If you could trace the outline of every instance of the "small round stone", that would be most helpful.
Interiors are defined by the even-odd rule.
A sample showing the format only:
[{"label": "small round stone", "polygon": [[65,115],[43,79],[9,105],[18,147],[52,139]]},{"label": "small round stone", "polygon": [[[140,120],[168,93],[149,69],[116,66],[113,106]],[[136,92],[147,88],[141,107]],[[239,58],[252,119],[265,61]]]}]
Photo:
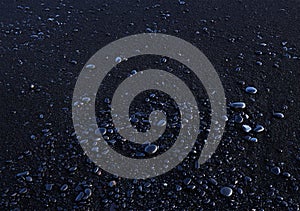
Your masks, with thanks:
[{"label": "small round stone", "polygon": [[115,60],[116,63],[120,63],[122,60],[122,58],[120,57],[116,57]]},{"label": "small round stone", "polygon": [[246,87],[245,91],[250,94],[256,94],[257,93],[257,89],[254,87],[248,86],[250,87]]},{"label": "small round stone", "polygon": [[222,187],[220,190],[220,192],[223,196],[230,197],[232,195],[233,191],[230,187]]},{"label": "small round stone", "polygon": [[271,168],[271,172],[276,175],[279,175],[281,173],[281,169],[278,167],[276,166]]},{"label": "small round stone", "polygon": [[147,145],[145,148],[145,152],[149,154],[155,154],[153,153],[157,152],[158,148],[158,146],[154,144],[149,144],[151,145]]},{"label": "small round stone", "polygon": [[244,119],[243,118],[241,114],[238,114],[234,116],[234,121],[237,123],[242,123]]}]

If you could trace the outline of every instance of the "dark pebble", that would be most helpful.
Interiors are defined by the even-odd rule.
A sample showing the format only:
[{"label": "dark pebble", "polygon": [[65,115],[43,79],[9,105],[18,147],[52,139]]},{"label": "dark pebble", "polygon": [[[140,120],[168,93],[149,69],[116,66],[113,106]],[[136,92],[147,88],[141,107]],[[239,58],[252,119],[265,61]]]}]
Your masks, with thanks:
[{"label": "dark pebble", "polygon": [[254,137],[252,137],[251,136],[250,141],[256,143],[258,142],[258,139]]},{"label": "dark pebble", "polygon": [[248,86],[250,87],[246,87],[245,91],[250,94],[256,94],[257,93],[257,89],[254,87]]},{"label": "dark pebble", "polygon": [[185,185],[189,185],[192,180],[190,179],[192,178],[187,178],[183,180],[183,181]]},{"label": "dark pebble", "polygon": [[46,184],[45,187],[47,191],[48,189],[48,191],[52,190],[53,186],[53,184]]},{"label": "dark pebble", "polygon": [[287,172],[283,172],[282,175],[288,178],[292,175],[291,174]]},{"label": "dark pebble", "polygon": [[276,166],[271,168],[271,172],[276,175],[279,175],[281,171],[279,167]]},{"label": "dark pebble", "polygon": [[254,132],[259,133],[263,131],[264,131],[264,127],[262,125],[258,125],[254,128]]},{"label": "dark pebble", "polygon": [[274,114],[273,112],[273,117],[280,119],[283,119],[284,118],[284,114],[283,113],[275,112]]},{"label": "dark pebble", "polygon": [[77,170],[77,167],[75,166],[70,168],[69,167],[69,172],[73,172]]},{"label": "dark pebble", "polygon": [[233,191],[230,187],[223,187],[220,189],[220,193],[223,195],[228,197],[232,195]]},{"label": "dark pebble", "polygon": [[33,180],[34,179],[30,176],[27,176],[25,179],[27,180],[25,181],[32,182]]},{"label": "dark pebble", "polygon": [[20,189],[19,193],[22,194],[27,193],[27,188],[24,188]]},{"label": "dark pebble", "polygon": [[253,129],[248,125],[242,125],[242,127],[243,131],[247,133],[251,131]]},{"label": "dark pebble", "polygon": [[234,121],[237,123],[242,123],[243,122],[243,118],[241,114],[236,115],[234,117]]},{"label": "dark pebble", "polygon": [[157,153],[158,147],[159,146],[152,144],[148,145],[145,147],[145,152],[149,154],[154,154],[156,151]]},{"label": "dark pebble", "polygon": [[181,191],[182,189],[183,188],[179,185],[176,185],[176,191]]},{"label": "dark pebble", "polygon": [[242,195],[243,193],[243,189],[239,188],[238,187],[237,192]]},{"label": "dark pebble", "polygon": [[216,185],[219,183],[213,178],[210,178],[209,181],[211,184]]},{"label": "dark pebble", "polygon": [[84,194],[85,193],[81,192],[76,196],[75,201],[77,202],[81,200],[83,198]]},{"label": "dark pebble", "polygon": [[108,185],[111,187],[115,186],[116,185],[116,181],[112,180],[114,181],[110,181]]},{"label": "dark pebble", "polygon": [[29,175],[29,171],[23,171],[25,172],[18,173],[16,176],[18,177],[25,176]]},{"label": "dark pebble", "polygon": [[90,188],[86,188],[84,191],[85,193],[85,198],[89,198],[92,194],[92,190]]},{"label": "dark pebble", "polygon": [[66,191],[68,189],[68,185],[67,184],[63,184],[65,185],[61,186],[60,190],[62,191]]},{"label": "dark pebble", "polygon": [[242,109],[246,107],[246,104],[243,102],[232,102],[234,103],[230,103],[229,105],[231,108],[238,109]]}]

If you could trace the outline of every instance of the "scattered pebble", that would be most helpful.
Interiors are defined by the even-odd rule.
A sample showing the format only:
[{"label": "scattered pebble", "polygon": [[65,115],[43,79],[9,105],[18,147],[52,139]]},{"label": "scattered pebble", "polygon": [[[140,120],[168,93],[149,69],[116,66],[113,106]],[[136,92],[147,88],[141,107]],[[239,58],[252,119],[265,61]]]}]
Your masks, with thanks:
[{"label": "scattered pebble", "polygon": [[234,103],[230,103],[229,105],[231,108],[238,109],[244,109],[246,106],[247,105],[243,102],[232,102]]},{"label": "scattered pebble", "polygon": [[246,87],[245,91],[250,94],[256,94],[257,93],[257,89],[254,87],[248,86],[250,87]]},{"label": "scattered pebble", "polygon": [[256,143],[258,142],[258,139],[254,137],[252,137],[251,136],[250,141]]},{"label": "scattered pebble", "polygon": [[145,148],[145,152],[149,154],[153,154],[156,153],[159,147],[158,146],[154,144],[149,144],[151,145],[147,145]]},{"label": "scattered pebble", "polygon": [[279,175],[281,173],[281,169],[278,167],[276,166],[271,168],[271,172],[276,175]]},{"label": "scattered pebble", "polygon": [[115,60],[116,63],[120,63],[122,60],[122,58],[120,57],[116,57]]},{"label": "scattered pebble", "polygon": [[53,184],[46,184],[45,187],[47,191],[51,191],[53,187]]},{"label": "scattered pebble", "polygon": [[232,195],[233,191],[230,187],[222,187],[220,190],[220,192],[223,196],[230,197]]},{"label": "scattered pebble", "polygon": [[75,201],[77,202],[81,200],[84,196],[84,194],[85,193],[81,192],[76,196]]},{"label": "scattered pebble", "polygon": [[21,189],[20,189],[19,193],[22,194],[28,193],[26,192],[28,191],[27,188],[23,188]]},{"label": "scattered pebble", "polygon": [[60,190],[62,191],[66,191],[68,189],[68,185],[66,184],[65,184],[61,186]]},{"label": "scattered pebble", "polygon": [[237,123],[242,123],[244,119],[243,118],[241,114],[236,115],[234,117],[234,121]]},{"label": "scattered pebble", "polygon": [[262,125],[258,125],[254,128],[254,132],[259,133],[264,131],[264,127]]},{"label": "scattered pebble", "polygon": [[283,119],[284,118],[284,114],[283,113],[275,112],[274,114],[273,112],[273,117],[280,119]]},{"label": "scattered pebble", "polygon": [[29,175],[29,171],[25,171],[20,173],[19,173],[15,176],[20,177]]},{"label": "scattered pebble", "polygon": [[115,185],[117,184],[116,181],[112,180],[114,181],[110,181],[108,185],[109,185],[109,187],[117,186]]},{"label": "scattered pebble", "polygon": [[242,125],[242,128],[244,132],[248,133],[253,129],[248,125]]},{"label": "scattered pebble", "polygon": [[87,70],[88,69],[92,69],[91,70],[96,68],[97,67],[93,64],[89,64],[85,66]]}]

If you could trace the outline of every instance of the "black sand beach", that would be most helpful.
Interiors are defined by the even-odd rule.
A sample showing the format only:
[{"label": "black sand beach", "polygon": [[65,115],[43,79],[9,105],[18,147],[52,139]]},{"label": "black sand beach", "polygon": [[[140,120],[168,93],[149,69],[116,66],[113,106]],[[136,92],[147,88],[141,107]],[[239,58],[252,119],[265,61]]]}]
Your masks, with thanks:
[{"label": "black sand beach", "polygon": [[[138,1],[65,1],[0,1],[0,91],[1,101],[0,144],[1,148],[0,159],[0,210],[61,210],[65,209],[118,210],[176,210],[180,209],[203,210],[300,210],[299,194],[300,132],[300,104],[299,100],[300,58],[300,6],[298,1],[244,1]],[[72,96],[77,77],[89,58],[102,47],[122,37],[146,32],[163,33],[184,39],[198,48],[206,55],[217,71],[223,84],[228,104],[241,101],[246,103],[246,108],[238,111],[228,107],[228,119],[225,132],[217,151],[209,162],[195,169],[195,161],[200,152],[192,153],[180,166],[165,174],[151,179],[141,180],[130,180],[114,176],[100,169],[87,158],[74,135],[74,129],[72,123]],[[241,127],[245,124],[255,128],[258,124],[264,127],[264,132],[247,134]],[[142,67],[151,61],[146,60],[131,64],[130,68]],[[245,90],[250,85],[257,89],[257,94],[249,94]],[[152,62],[159,66],[161,61],[155,58]],[[277,112],[283,114],[282,118],[273,114]],[[251,141],[247,135],[257,138]],[[170,65],[177,65],[169,61]]]}]

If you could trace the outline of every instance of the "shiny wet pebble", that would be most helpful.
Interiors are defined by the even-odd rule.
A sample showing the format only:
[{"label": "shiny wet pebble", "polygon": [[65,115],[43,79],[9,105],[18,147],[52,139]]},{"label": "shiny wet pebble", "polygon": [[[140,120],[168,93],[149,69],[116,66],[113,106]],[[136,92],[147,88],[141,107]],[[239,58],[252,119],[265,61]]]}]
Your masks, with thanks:
[{"label": "shiny wet pebble", "polygon": [[19,193],[22,194],[28,193],[26,192],[28,191],[27,188],[23,188],[21,189],[20,189]]},{"label": "shiny wet pebble", "polygon": [[250,87],[246,87],[245,91],[250,94],[256,94],[257,93],[257,89],[254,87],[248,86]]},{"label": "shiny wet pebble", "polygon": [[284,118],[284,114],[283,113],[275,112],[274,114],[273,112],[273,117],[280,119],[283,119]]},{"label": "shiny wet pebble", "polygon": [[220,189],[220,193],[224,196],[227,196],[228,197],[232,195],[233,191],[230,187],[223,187]]},{"label": "shiny wet pebble", "polygon": [[92,190],[90,188],[86,188],[84,191],[86,196],[85,197],[85,198],[89,198],[92,194]]},{"label": "shiny wet pebble", "polygon": [[271,172],[276,175],[279,175],[281,173],[281,169],[278,167],[276,166],[271,168]]},{"label": "shiny wet pebble", "polygon": [[66,184],[65,184],[61,186],[60,190],[62,191],[66,191],[68,189],[68,185]]},{"label": "shiny wet pebble", "polygon": [[89,64],[85,66],[87,70],[88,69],[95,69],[97,67],[93,64]]},{"label": "shiny wet pebble", "polygon": [[244,109],[246,106],[247,105],[243,102],[232,102],[234,103],[230,103],[229,105],[231,108],[238,109]]},{"label": "shiny wet pebble", "polygon": [[20,177],[29,175],[29,171],[25,171],[20,173],[19,173],[15,176]]},{"label": "shiny wet pebble", "polygon": [[258,125],[254,128],[254,132],[259,133],[264,131],[264,127],[262,125]]},{"label": "shiny wet pebble", "polygon": [[251,131],[253,129],[248,125],[243,125],[242,127],[243,131],[247,133]]},{"label": "shiny wet pebble", "polygon": [[234,117],[234,121],[237,123],[242,123],[244,119],[243,118],[241,114],[236,115]]},{"label": "shiny wet pebble", "polygon": [[81,192],[76,196],[75,201],[77,202],[81,200],[83,198],[84,194],[85,193]]},{"label": "shiny wet pebble", "polygon": [[145,152],[149,154],[153,154],[157,152],[158,148],[158,146],[154,144],[149,144],[151,145],[147,145],[145,148]]}]

